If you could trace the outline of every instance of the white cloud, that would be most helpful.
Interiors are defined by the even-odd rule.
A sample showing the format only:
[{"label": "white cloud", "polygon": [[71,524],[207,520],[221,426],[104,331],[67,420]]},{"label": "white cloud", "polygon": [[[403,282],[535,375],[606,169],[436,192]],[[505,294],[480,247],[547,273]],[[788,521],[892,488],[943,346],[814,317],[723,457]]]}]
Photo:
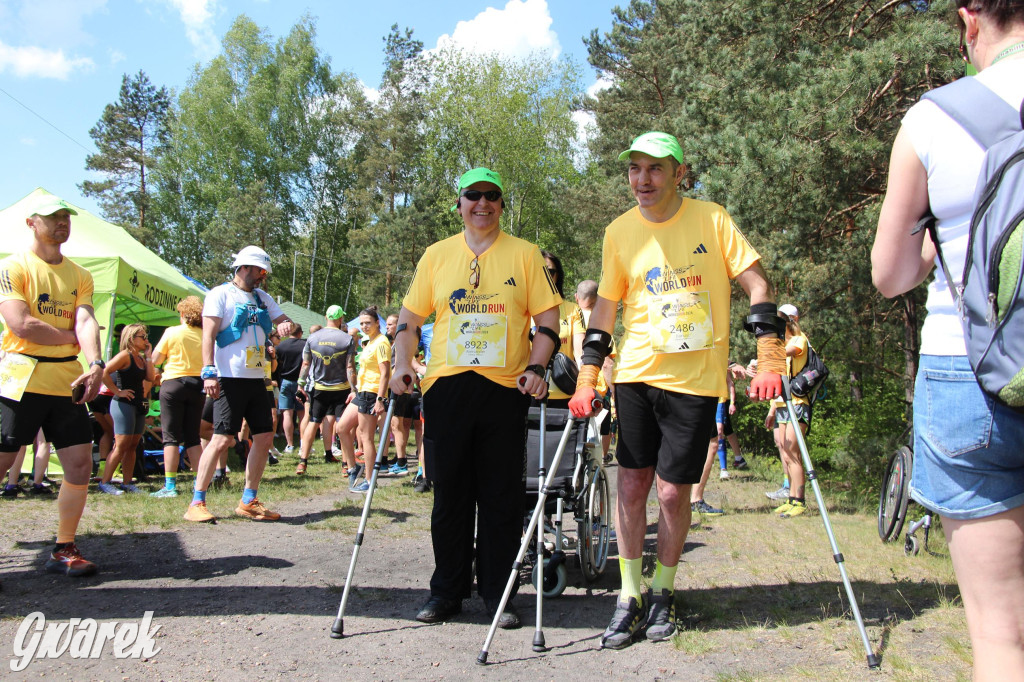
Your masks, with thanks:
[{"label": "white cloud", "polygon": [[35,146],[37,141],[33,138],[20,138],[19,141],[22,145],[29,146]]},{"label": "white cloud", "polygon": [[90,70],[94,67],[93,61],[87,57],[68,58],[62,50],[46,50],[35,46],[13,47],[0,42],[0,73],[11,71],[15,76],[23,78],[34,77],[50,78],[65,80],[75,71]]},{"label": "white cloud", "polygon": [[126,55],[122,52],[111,47],[108,51],[109,60],[111,65],[115,65],[127,59]]},{"label": "white cloud", "polygon": [[451,47],[477,53],[496,53],[511,57],[525,57],[538,52],[551,54],[552,59],[556,59],[562,50],[556,33],[550,29],[553,22],[546,0],[509,0],[503,10],[489,7],[471,20],[458,22],[451,35],[445,34],[439,37],[436,49]]},{"label": "white cloud", "polygon": [[380,99],[380,93],[379,89],[368,86],[360,80],[360,84],[363,93],[367,100],[372,103],[377,103]]},{"label": "white cloud", "polygon": [[163,0],[178,12],[185,27],[186,35],[193,47],[197,56],[203,59],[213,58],[220,50],[220,43],[213,29],[214,15],[218,0]]},{"label": "white cloud", "polygon": [[64,49],[95,45],[96,40],[83,27],[85,18],[95,13],[106,13],[106,0],[21,0],[16,19],[9,24],[5,33],[9,38],[17,34],[19,43],[46,45],[57,43]]}]

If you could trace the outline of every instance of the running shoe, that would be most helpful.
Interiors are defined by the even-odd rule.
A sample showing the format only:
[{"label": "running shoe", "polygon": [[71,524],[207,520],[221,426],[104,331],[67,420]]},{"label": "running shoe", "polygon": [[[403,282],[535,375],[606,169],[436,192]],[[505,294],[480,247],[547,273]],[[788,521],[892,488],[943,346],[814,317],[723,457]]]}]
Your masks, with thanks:
[{"label": "running shoe", "polygon": [[672,637],[676,633],[675,604],[675,597],[674,592],[663,589],[659,595],[654,595],[653,591],[649,591],[649,598],[650,610],[645,629],[647,639],[653,641],[663,641]]},{"label": "running shoe", "polygon": [[691,504],[691,511],[699,513],[705,516],[720,516],[725,514],[724,510],[712,507],[702,499]]},{"label": "running shoe", "polygon": [[795,501],[790,504],[789,509],[780,514],[781,518],[790,518],[804,514],[807,510],[805,502]]},{"label": "running shoe", "polygon": [[225,475],[217,475],[215,474],[212,480],[212,485],[215,489],[219,489],[224,486],[229,484],[229,478]]},{"label": "running shoe", "polygon": [[103,493],[116,496],[124,494],[124,490],[117,486],[111,483],[100,482],[97,485],[98,490]]},{"label": "running shoe", "polygon": [[740,456],[734,458],[733,463],[733,468],[737,470],[744,470],[748,468],[748,464],[744,457]]},{"label": "running shoe", "polygon": [[414,491],[418,493],[426,493],[431,491],[432,487],[430,480],[422,476],[414,483]]},{"label": "running shoe", "polygon": [[163,489],[150,493],[150,497],[161,498],[166,498],[177,497],[179,494],[177,490],[173,489],[163,488]]},{"label": "running shoe", "polygon": [[95,564],[83,558],[76,544],[72,542],[67,544],[62,548],[53,552],[43,568],[48,572],[63,574],[72,577],[88,576],[96,573],[97,569]]},{"label": "running shoe", "polygon": [[6,485],[0,493],[0,498],[7,499],[15,499],[21,492],[21,488],[16,485]]},{"label": "running shoe", "polygon": [[[505,629],[517,629],[521,627],[522,623],[521,618],[510,598],[506,604],[504,609],[498,619],[498,627]],[[500,603],[500,598],[484,599],[487,614],[492,620]]]},{"label": "running shoe", "polygon": [[141,494],[144,492],[134,484],[128,483],[121,485],[121,489],[126,493],[133,494]]},{"label": "running shoe", "polygon": [[34,484],[26,490],[26,494],[39,497],[52,498],[54,494],[52,489],[42,484]]},{"label": "running shoe", "polygon": [[235,510],[235,514],[247,518],[254,520],[265,520],[274,521],[280,519],[281,515],[268,509],[255,497],[250,503],[246,504],[240,501]]},{"label": "running shoe", "polygon": [[792,506],[792,501],[788,501],[772,510],[774,514],[783,514],[789,511]]},{"label": "running shoe", "polygon": [[183,518],[186,520],[194,522],[214,522],[216,518],[213,514],[208,511],[205,502],[193,502],[188,508]]},{"label": "running shoe", "polygon": [[307,472],[308,459],[300,459],[296,468],[295,475],[303,475]]},{"label": "running shoe", "polygon": [[779,489],[775,491],[771,492],[766,492],[765,494],[767,498],[774,501],[783,500],[788,500],[790,493],[790,489],[788,486],[784,486]]},{"label": "running shoe", "polygon": [[277,455],[281,454],[275,450],[277,449],[271,449],[268,453],[268,464],[275,465],[279,463],[279,459]]},{"label": "running shoe", "polygon": [[367,493],[369,490],[369,482],[365,480],[358,484],[354,486],[350,486],[350,492],[359,493]]},{"label": "running shoe", "polygon": [[388,471],[389,475],[394,476],[404,476],[408,474],[408,467],[400,465],[396,463],[389,467]]},{"label": "running shoe", "polygon": [[611,620],[601,639],[601,647],[611,649],[622,649],[628,646],[640,636],[640,632],[646,620],[647,613],[646,604],[634,597],[630,597],[626,605],[618,601]]},{"label": "running shoe", "polygon": [[293,452],[294,450],[295,449],[293,445],[287,445],[284,450],[284,453],[288,454]]},{"label": "running shoe", "polygon": [[354,489],[358,480],[363,473],[365,467],[361,464],[358,464],[348,471],[349,484],[351,492],[355,492]]},{"label": "running shoe", "polygon": [[720,470],[720,474],[719,476],[720,480],[728,480],[730,477],[730,475],[726,469],[722,469]]}]

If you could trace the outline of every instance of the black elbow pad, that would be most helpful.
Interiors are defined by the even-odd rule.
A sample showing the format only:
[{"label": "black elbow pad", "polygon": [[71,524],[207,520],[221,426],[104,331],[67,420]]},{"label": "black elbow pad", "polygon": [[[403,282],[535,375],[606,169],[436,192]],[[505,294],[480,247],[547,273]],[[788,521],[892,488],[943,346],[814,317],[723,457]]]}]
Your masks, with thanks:
[{"label": "black elbow pad", "polygon": [[582,361],[584,365],[593,365],[601,367],[611,350],[611,343],[612,337],[608,332],[598,329],[588,329],[583,341],[582,348],[583,348]]}]

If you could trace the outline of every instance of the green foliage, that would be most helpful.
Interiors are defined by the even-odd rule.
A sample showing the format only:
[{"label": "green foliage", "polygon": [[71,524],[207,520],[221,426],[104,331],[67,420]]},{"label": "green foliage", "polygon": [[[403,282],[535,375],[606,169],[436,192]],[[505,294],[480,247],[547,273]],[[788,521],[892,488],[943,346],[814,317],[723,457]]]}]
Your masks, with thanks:
[{"label": "green foliage", "polygon": [[86,180],[79,185],[84,195],[96,198],[106,218],[125,227],[131,234],[145,244],[153,246],[154,240],[148,212],[152,202],[151,191],[147,184],[148,175],[168,141],[171,99],[166,89],[153,86],[144,72],[140,71],[135,76],[123,75],[118,101],[105,107],[100,120],[89,132],[99,151],[86,157],[86,170],[97,172],[107,178],[101,181]]}]

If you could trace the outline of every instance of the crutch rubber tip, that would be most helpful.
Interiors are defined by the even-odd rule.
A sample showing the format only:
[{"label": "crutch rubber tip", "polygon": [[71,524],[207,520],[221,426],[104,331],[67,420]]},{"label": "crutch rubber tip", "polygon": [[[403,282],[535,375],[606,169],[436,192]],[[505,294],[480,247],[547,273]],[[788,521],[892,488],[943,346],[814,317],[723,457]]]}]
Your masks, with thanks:
[{"label": "crutch rubber tip", "polygon": [[869,668],[873,669],[877,669],[880,667],[881,661],[880,657],[873,653],[867,656],[867,661]]},{"label": "crutch rubber tip", "polygon": [[343,618],[337,618],[333,624],[331,630],[330,636],[334,639],[340,639],[344,637],[343,630],[344,630],[343,623]]},{"label": "crutch rubber tip", "polygon": [[538,630],[535,634],[532,645],[532,650],[535,652],[544,652],[548,650],[546,646],[544,634]]},{"label": "crutch rubber tip", "polygon": [[488,652],[485,650],[481,651],[481,652],[476,660],[477,665],[483,666],[487,664]]}]

